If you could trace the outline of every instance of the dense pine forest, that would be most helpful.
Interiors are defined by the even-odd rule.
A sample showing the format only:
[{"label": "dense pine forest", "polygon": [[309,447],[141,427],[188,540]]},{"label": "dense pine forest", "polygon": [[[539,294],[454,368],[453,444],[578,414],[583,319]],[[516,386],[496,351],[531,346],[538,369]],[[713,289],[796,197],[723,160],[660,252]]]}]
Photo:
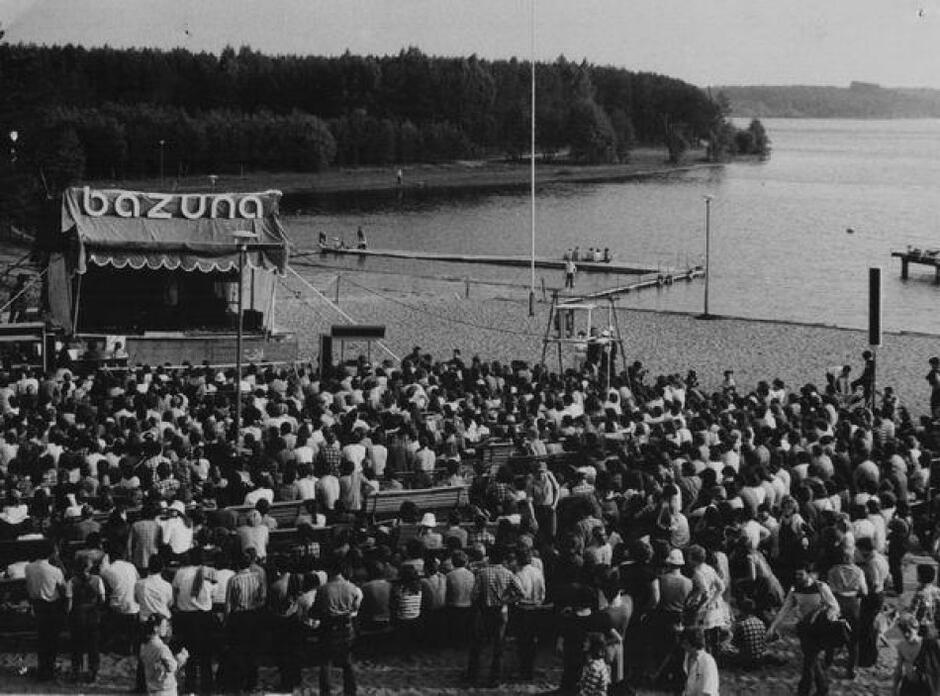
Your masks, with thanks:
[{"label": "dense pine forest", "polygon": [[[394,165],[486,158],[511,159],[523,157],[529,149],[530,63],[523,61],[431,57],[412,47],[393,56],[268,56],[247,48],[227,49],[218,55],[185,51],[95,49],[4,44],[0,46],[0,87],[4,96],[0,124],[19,135],[7,174],[17,180],[11,189],[53,194],[77,179],[121,179],[153,177],[165,169],[166,176],[257,171],[317,171],[336,166]],[[585,164],[626,161],[635,144],[665,145],[673,162],[691,146],[707,141],[711,158],[719,159],[752,140],[737,138],[726,119],[727,101],[679,80],[659,75],[560,59],[536,65],[536,135],[539,154]]]}]

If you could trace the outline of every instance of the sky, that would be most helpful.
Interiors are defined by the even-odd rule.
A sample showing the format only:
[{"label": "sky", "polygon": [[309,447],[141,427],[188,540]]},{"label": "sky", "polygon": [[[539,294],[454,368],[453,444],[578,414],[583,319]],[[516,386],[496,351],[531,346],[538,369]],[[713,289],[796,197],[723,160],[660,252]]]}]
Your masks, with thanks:
[{"label": "sky", "polygon": [[884,85],[940,87],[940,0],[81,0],[0,0],[0,18],[8,41],[92,46],[182,48],[219,53],[226,45],[247,46],[271,54],[339,55],[348,49],[355,54],[393,54],[412,45],[433,56],[473,55],[493,59],[530,56],[533,1],[537,60],[553,60],[559,57],[670,75],[698,85],[788,84],[845,85],[854,80]]}]

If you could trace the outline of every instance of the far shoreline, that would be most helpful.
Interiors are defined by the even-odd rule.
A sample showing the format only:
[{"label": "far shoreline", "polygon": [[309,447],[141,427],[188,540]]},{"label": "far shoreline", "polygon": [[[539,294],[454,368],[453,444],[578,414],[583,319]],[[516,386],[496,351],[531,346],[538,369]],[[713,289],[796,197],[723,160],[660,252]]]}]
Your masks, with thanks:
[{"label": "far shoreline", "polygon": [[[361,195],[368,196],[481,194],[525,190],[531,185],[529,162],[463,160],[437,164],[392,165],[381,167],[337,168],[315,173],[281,172],[252,172],[217,175],[213,183],[208,175],[172,176],[137,179],[111,179],[91,181],[87,184],[99,188],[119,188],[138,191],[193,192],[234,192],[280,190],[287,205],[322,200],[337,201]],[[536,186],[570,183],[585,184],[608,183],[651,177],[679,174],[694,170],[720,167],[724,164],[704,161],[701,150],[692,151],[687,159],[679,164],[669,164],[665,150],[657,148],[639,148],[632,152],[629,162],[616,164],[582,165],[554,161],[536,162]],[[398,184],[397,173],[401,168],[403,180]]]}]

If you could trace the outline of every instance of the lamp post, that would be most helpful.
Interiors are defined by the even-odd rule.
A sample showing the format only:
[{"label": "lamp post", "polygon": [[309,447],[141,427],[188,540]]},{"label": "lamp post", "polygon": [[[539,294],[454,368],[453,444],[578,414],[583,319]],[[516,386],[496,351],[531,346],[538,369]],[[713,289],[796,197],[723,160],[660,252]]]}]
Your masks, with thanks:
[{"label": "lamp post", "polygon": [[165,142],[164,138],[159,140],[160,152],[160,173],[161,187],[165,187],[164,168],[164,150]]},{"label": "lamp post", "polygon": [[706,210],[705,222],[706,242],[705,277],[704,300],[704,309],[702,317],[706,319],[711,318],[709,311],[709,290],[710,268],[710,206],[713,196],[706,194],[703,198],[705,202]]},{"label": "lamp post", "polygon": [[236,406],[235,413],[236,437],[236,445],[240,444],[241,440],[242,412],[241,384],[242,380],[243,328],[243,286],[244,266],[248,248],[248,243],[252,240],[257,239],[258,235],[251,231],[236,231],[232,235],[238,245],[239,275],[238,303],[237,308],[236,366],[235,389]]},{"label": "lamp post", "polygon": [[17,130],[11,130],[9,133],[9,137],[11,142],[10,149],[10,159],[11,167],[14,167],[16,162],[16,144],[19,135]]}]

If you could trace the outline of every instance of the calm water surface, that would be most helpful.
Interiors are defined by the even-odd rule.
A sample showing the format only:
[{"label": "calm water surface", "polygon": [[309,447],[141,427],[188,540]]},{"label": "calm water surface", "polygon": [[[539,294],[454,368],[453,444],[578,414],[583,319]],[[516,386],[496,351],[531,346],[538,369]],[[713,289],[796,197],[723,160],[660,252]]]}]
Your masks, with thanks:
[{"label": "calm water surface", "polygon": [[[559,256],[571,245],[610,247],[618,258],[672,265],[703,260],[705,248],[705,194],[713,196],[711,222],[711,264],[710,308],[714,313],[864,328],[867,321],[867,268],[883,267],[885,329],[940,333],[940,286],[934,286],[932,269],[913,266],[909,281],[899,280],[899,262],[889,252],[909,245],[940,248],[940,120],[859,121],[765,120],[773,145],[773,157],[764,163],[745,163],[634,182],[591,185],[553,185],[540,188],[537,197],[537,255]],[[363,225],[372,247],[475,253],[529,254],[530,204],[526,193],[442,199],[352,202],[346,212],[291,214],[285,221],[292,237],[300,248],[312,248],[320,231],[352,241],[357,225]],[[366,268],[394,272],[449,275],[528,283],[528,270],[370,259]],[[704,284],[700,281],[623,296],[622,305],[684,311],[701,310]],[[579,287],[608,287],[629,280],[622,277],[579,277]],[[550,287],[561,284],[560,271],[538,271]]]}]

